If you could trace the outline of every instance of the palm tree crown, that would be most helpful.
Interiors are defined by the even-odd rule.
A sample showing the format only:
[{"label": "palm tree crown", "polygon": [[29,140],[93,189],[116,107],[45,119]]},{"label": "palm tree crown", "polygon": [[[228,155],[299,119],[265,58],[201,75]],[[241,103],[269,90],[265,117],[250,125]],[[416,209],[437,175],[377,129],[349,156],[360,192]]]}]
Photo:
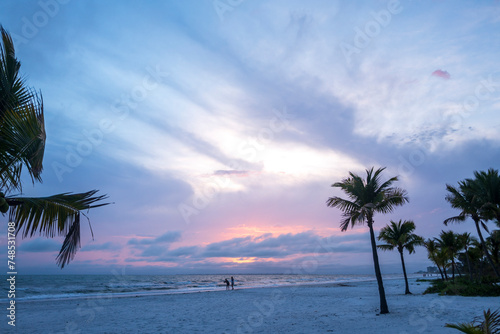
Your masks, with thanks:
[{"label": "palm tree crown", "polygon": [[378,245],[378,248],[385,250],[393,250],[395,247],[400,253],[405,249],[411,254],[415,252],[415,247],[418,246],[424,245],[424,239],[420,236],[413,233],[416,227],[414,221],[404,221],[404,223],[400,219],[398,223],[391,221],[389,225],[381,229],[377,240],[384,240],[387,244],[382,245]]},{"label": "palm tree crown", "polygon": [[393,177],[383,183],[380,178],[380,175],[386,168],[379,168],[374,172],[373,166],[370,170],[366,170],[367,175],[366,180],[351,172],[349,177],[339,182],[333,184],[332,187],[337,187],[343,190],[350,199],[345,199],[338,197],[332,197],[327,200],[327,205],[331,207],[337,207],[344,212],[343,214],[344,220],[342,220],[340,226],[342,231],[346,231],[349,225],[353,226],[357,223],[372,223],[373,216],[375,212],[384,213],[389,213],[393,211],[396,206],[403,205],[409,201],[405,190],[395,187],[391,187],[393,183],[397,181],[398,177]]},{"label": "palm tree crown", "polygon": [[14,192],[22,192],[21,172],[27,170],[33,183],[42,181],[41,176],[46,137],[45,128],[43,102],[41,95],[28,88],[19,73],[20,63],[16,58],[13,41],[9,34],[0,25],[0,33],[1,37],[0,46],[0,212],[5,215],[10,209],[9,220],[16,222],[16,233],[22,232],[22,237],[33,236],[38,234],[50,237],[57,235],[66,235],[56,262],[62,267],[73,258],[80,245],[80,219],[82,211],[109,204],[100,202],[107,196],[95,196],[97,189],[83,193],[65,193],[41,198],[25,197],[8,194]]}]

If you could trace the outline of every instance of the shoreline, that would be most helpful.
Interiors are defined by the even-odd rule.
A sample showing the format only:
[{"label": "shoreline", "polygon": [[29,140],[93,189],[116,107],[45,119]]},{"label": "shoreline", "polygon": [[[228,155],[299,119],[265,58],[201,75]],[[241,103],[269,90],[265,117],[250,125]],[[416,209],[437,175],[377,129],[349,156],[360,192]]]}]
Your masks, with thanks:
[{"label": "shoreline", "polygon": [[[17,298],[17,301],[22,302],[37,302],[60,301],[70,300],[93,299],[103,298],[103,296],[113,296],[113,298],[120,298],[165,295],[169,295],[192,294],[225,291],[225,285],[221,285],[214,288],[202,288],[198,289],[194,288],[187,289],[181,288],[165,288],[156,290],[129,292],[113,292],[115,291],[98,292],[90,294],[72,295],[68,296],[60,295],[52,295],[48,297],[42,297],[38,298],[37,296],[21,297]],[[376,277],[366,277],[366,278],[351,280],[347,279],[343,279],[335,281],[325,282],[310,282],[269,285],[257,285],[241,286],[235,285],[235,290],[259,289],[287,287],[318,286],[336,285],[343,284],[352,284],[368,282],[376,282]],[[404,280],[404,277],[385,277],[383,282],[395,280]],[[421,279],[421,277],[412,277],[408,280],[414,280]],[[0,299],[0,304],[6,302],[8,299]],[[438,277],[434,277],[436,280]]]},{"label": "shoreline", "polygon": [[[17,329],[25,333],[126,333],[130,332],[165,333],[346,333],[394,333],[398,334],[421,333],[456,333],[458,331],[443,327],[445,323],[470,322],[487,308],[496,309],[500,304],[500,297],[471,297],[428,295],[422,294],[430,282],[417,282],[414,278],[409,280],[412,295],[404,295],[404,280],[388,280],[384,285],[390,314],[378,315],[379,298],[376,281],[355,282],[351,284],[337,283],[241,289],[230,291],[221,290],[214,293],[197,293],[150,295],[132,297],[104,296],[100,298],[22,302],[17,303]],[[0,326],[0,330],[7,328],[4,320]]]}]

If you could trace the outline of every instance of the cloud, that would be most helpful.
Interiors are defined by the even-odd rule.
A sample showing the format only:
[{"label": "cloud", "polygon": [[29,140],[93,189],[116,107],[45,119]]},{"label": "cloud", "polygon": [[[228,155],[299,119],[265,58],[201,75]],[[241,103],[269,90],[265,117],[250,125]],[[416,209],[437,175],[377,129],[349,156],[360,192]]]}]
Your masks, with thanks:
[{"label": "cloud", "polygon": [[154,258],[149,260],[161,262],[165,261],[170,262],[176,257],[184,257],[184,260],[201,262],[212,261],[209,259],[228,258],[240,259],[249,258],[255,258],[255,261],[264,261],[274,259],[282,259],[309,256],[316,254],[317,256],[330,254],[347,253],[366,253],[371,251],[368,233],[344,234],[337,236],[324,237],[317,235],[313,230],[294,234],[290,233],[282,234],[275,237],[268,233],[257,236],[248,236],[230,239],[209,244],[203,247],[199,246],[187,246],[170,250],[156,245],[151,246],[138,256]]},{"label": "cloud", "polygon": [[147,237],[139,239],[140,238],[134,238],[130,239],[127,243],[129,245],[151,245],[165,243],[172,243],[180,240],[182,235],[182,231],[169,231],[160,236],[155,238]]},{"label": "cloud", "polygon": [[172,257],[181,256],[188,256],[193,255],[199,252],[200,248],[199,246],[186,246],[184,247],[180,247],[170,251],[168,253],[169,256],[174,256]]},{"label": "cloud", "polygon": [[167,247],[158,245],[151,245],[142,252],[140,256],[143,257],[149,257],[160,256],[167,251]]},{"label": "cloud", "polygon": [[[85,245],[68,270],[94,255],[89,250],[113,250],[115,240],[128,240],[125,261],[121,253],[102,252],[94,264],[116,255],[119,262],[150,262],[161,268],[178,263],[178,268],[200,272],[236,265],[233,259],[257,258],[246,266],[257,272],[290,265],[297,260],[337,254],[350,264],[370,253],[369,237],[351,232],[329,238],[326,226],[338,226],[340,211],[326,208],[324,201],[336,191],[328,185],[348,175],[348,171],[361,172],[371,166],[388,166],[388,176],[404,174],[399,185],[408,189],[413,202],[396,213],[406,220],[439,207],[447,208],[415,222],[430,237],[441,229],[436,223],[455,214],[444,201],[445,183],[455,184],[472,173],[498,164],[500,136],[498,75],[490,78],[497,65],[498,46],[488,42],[499,23],[489,6],[457,5],[450,16],[448,6],[435,6],[429,11],[418,11],[418,2],[406,2],[404,10],[355,54],[349,66],[339,46],[343,41],[352,44],[356,27],[363,28],[386,4],[368,3],[358,6],[335,1],[313,0],[311,4],[296,0],[278,0],[274,2],[253,2],[232,11],[222,26],[209,1],[195,12],[186,4],[166,5],[162,2],[124,5],[112,20],[106,20],[109,5],[97,6],[83,12],[75,3],[65,6],[65,15],[71,20],[55,20],[28,43],[19,44],[22,70],[46,97],[47,130],[56,141],[47,141],[45,187],[25,190],[36,196],[86,188],[90,184],[97,185],[117,204],[91,211],[93,224],[102,225],[98,232],[100,243]],[[90,153],[59,182],[51,166],[54,161],[65,164],[72,150],[82,149],[90,144]],[[19,36],[20,20],[27,9],[17,4],[2,23]],[[30,251],[58,251],[63,241],[31,240],[23,245]],[[184,224],[177,208],[184,202],[201,214],[192,217],[192,224]],[[201,210],[194,202],[216,183],[220,189]],[[156,67],[165,73],[158,81],[146,80],[152,90],[142,85]],[[111,120],[113,131],[99,133],[101,120]],[[285,110],[293,117],[285,117],[285,122],[274,122],[277,110]],[[117,22],[129,22],[132,17],[137,24],[114,29]],[[230,229],[242,224],[256,230]],[[75,29],[67,30],[67,22],[76,21]],[[26,253],[38,265],[36,254]],[[299,233],[314,228],[323,232]],[[47,263],[53,264],[53,257],[47,256]],[[130,51],[130,40],[137,47]]]},{"label": "cloud", "polygon": [[110,242],[104,242],[106,243],[98,244],[88,244],[82,247],[80,251],[84,252],[87,251],[112,251],[120,249],[121,247],[120,245]]},{"label": "cloud", "polygon": [[158,237],[154,240],[156,244],[157,243],[170,243],[175,242],[180,240],[182,235],[182,232],[178,231],[169,231]]},{"label": "cloud", "polygon": [[241,176],[241,177],[250,175],[249,174],[249,171],[239,170],[217,170],[212,174],[215,176]]},{"label": "cloud", "polygon": [[438,69],[439,70],[435,70],[431,75],[437,77],[447,80],[450,79],[451,76],[450,75],[447,71],[445,71]]},{"label": "cloud", "polygon": [[36,238],[38,239],[31,240],[19,245],[19,251],[24,252],[50,252],[59,251],[62,245],[58,242],[50,239]]}]

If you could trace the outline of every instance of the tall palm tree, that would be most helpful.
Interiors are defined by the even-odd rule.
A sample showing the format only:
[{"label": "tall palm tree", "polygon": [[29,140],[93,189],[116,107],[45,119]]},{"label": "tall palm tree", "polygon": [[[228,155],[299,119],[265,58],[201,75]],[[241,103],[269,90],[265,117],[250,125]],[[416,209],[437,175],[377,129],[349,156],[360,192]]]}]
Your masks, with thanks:
[{"label": "tall palm tree", "polygon": [[437,254],[437,256],[438,260],[442,266],[445,280],[448,280],[448,269],[451,265],[451,261],[450,260],[448,251],[444,248],[438,245]]},{"label": "tall palm tree", "polygon": [[477,239],[473,239],[471,247],[469,247],[469,255],[471,262],[472,268],[477,277],[477,281],[480,282],[482,278],[484,269],[484,263],[488,261],[485,260],[485,256],[483,250],[483,249],[480,243]]},{"label": "tall palm tree", "polygon": [[411,254],[415,252],[415,247],[418,246],[424,245],[424,238],[413,233],[416,227],[414,221],[406,221],[402,222],[400,219],[398,223],[391,220],[390,224],[381,229],[378,237],[378,241],[383,240],[387,244],[378,245],[378,248],[385,251],[388,250],[392,250],[396,248],[400,254],[401,261],[405,280],[405,294],[411,294],[409,287],[403,253],[405,249]]},{"label": "tall palm tree", "polygon": [[389,313],[385,295],[378,257],[375,236],[373,226],[374,221],[373,218],[375,213],[390,213],[398,206],[402,205],[409,201],[405,190],[392,186],[399,178],[393,177],[388,180],[383,182],[380,177],[385,168],[380,168],[375,171],[373,167],[366,171],[366,180],[354,173],[350,172],[348,177],[339,182],[334,183],[332,187],[340,188],[348,196],[348,200],[335,196],[328,199],[326,203],[330,207],[336,207],[343,211],[343,219],[340,224],[341,231],[346,231],[349,226],[366,223],[369,228],[375,272],[378,284],[380,303],[380,314]]},{"label": "tall palm tree", "polygon": [[436,241],[433,239],[427,239],[424,243],[425,246],[428,252],[428,257],[437,267],[440,273],[442,280],[446,279],[441,268],[443,267],[442,262],[439,257],[438,252],[439,248]]},{"label": "tall palm tree", "polygon": [[454,281],[455,275],[455,267],[456,269],[455,260],[462,246],[459,239],[457,234],[452,231],[442,231],[440,234],[440,238],[436,238],[437,243],[439,244],[440,248],[444,250],[448,256],[449,260],[451,261],[452,271],[452,278]]},{"label": "tall palm tree", "polygon": [[500,266],[500,230],[495,230],[491,232],[490,236],[486,238],[486,242],[490,249],[491,250],[492,258],[496,266]]},{"label": "tall palm tree", "polygon": [[477,239],[471,236],[471,233],[467,232],[458,235],[458,239],[461,245],[462,249],[464,249],[466,258],[467,266],[469,272],[469,276],[471,281],[473,280],[473,275],[470,258],[469,251],[469,249]]},{"label": "tall palm tree", "polygon": [[21,172],[26,169],[33,183],[42,181],[41,176],[46,137],[44,120],[43,103],[41,95],[25,85],[25,80],[19,75],[20,63],[16,58],[14,45],[11,36],[0,26],[1,41],[0,50],[0,211],[4,214],[10,210],[9,220],[16,222],[16,235],[20,232],[23,237],[31,237],[37,234],[50,237],[57,235],[65,235],[65,239],[56,260],[62,269],[73,258],[80,245],[80,220],[82,211],[105,205],[102,201],[106,196],[95,196],[97,190],[81,193],[65,193],[41,198],[23,197],[19,195],[22,191]]},{"label": "tall palm tree", "polygon": [[450,203],[453,208],[461,210],[459,215],[449,218],[444,221],[445,225],[456,222],[462,222],[470,217],[474,222],[480,241],[484,253],[493,270],[497,277],[500,277],[500,273],[494,264],[492,259],[486,246],[484,238],[481,231],[481,226],[487,230],[486,226],[482,220],[483,219],[484,205],[480,201],[476,191],[473,191],[480,186],[474,184],[475,180],[467,179],[464,181],[460,181],[458,189],[452,186],[447,184],[446,187],[449,193],[446,196],[446,200]]},{"label": "tall palm tree", "polygon": [[499,171],[491,168],[487,172],[483,171],[474,171],[474,179],[466,179],[466,183],[470,190],[475,195],[475,199],[480,207],[479,210],[483,220],[495,220],[500,221],[500,178]]}]

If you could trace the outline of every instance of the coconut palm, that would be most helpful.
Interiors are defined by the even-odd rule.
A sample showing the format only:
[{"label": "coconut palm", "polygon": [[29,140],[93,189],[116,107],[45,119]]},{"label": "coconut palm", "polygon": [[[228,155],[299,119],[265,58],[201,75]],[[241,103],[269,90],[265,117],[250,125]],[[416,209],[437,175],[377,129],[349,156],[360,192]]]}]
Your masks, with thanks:
[{"label": "coconut palm", "polygon": [[441,268],[441,264],[438,258],[437,251],[438,253],[438,247],[436,241],[433,239],[428,239],[423,243],[426,248],[428,252],[428,259],[430,259],[437,267],[443,280],[445,279],[444,276],[443,272]]},{"label": "coconut palm", "polygon": [[468,232],[464,232],[464,233],[458,235],[458,240],[460,243],[463,250],[464,248],[467,265],[467,267],[469,272],[469,276],[471,281],[473,280],[473,275],[470,258],[469,252],[469,248],[478,240],[470,235],[472,234]]},{"label": "coconut palm", "polygon": [[492,259],[496,266],[500,266],[500,230],[495,230],[491,232],[490,236],[486,238],[486,242],[489,247],[491,251]]},{"label": "coconut palm", "polygon": [[403,221],[399,220],[399,222],[390,221],[390,224],[381,229],[378,237],[378,241],[383,240],[387,244],[378,245],[378,248],[385,251],[397,249],[400,255],[405,281],[405,294],[411,294],[409,287],[403,253],[405,249],[411,254],[415,252],[415,247],[418,246],[424,245],[424,238],[413,233],[416,227],[413,221]]},{"label": "coconut palm", "polygon": [[482,219],[487,220],[495,220],[500,221],[500,176],[498,170],[491,168],[486,172],[484,171],[475,171],[474,173],[475,179],[466,179],[466,184],[470,187],[470,191],[475,194],[475,199],[480,207],[480,211]]},{"label": "coconut palm", "polygon": [[471,262],[472,268],[477,277],[477,281],[480,282],[482,278],[484,270],[485,264],[487,261],[484,254],[482,247],[480,243],[476,238],[472,243],[471,247],[469,247],[469,255]]},{"label": "coconut palm", "polygon": [[16,223],[16,234],[20,233],[24,237],[31,237],[38,234],[50,237],[57,235],[65,235],[65,239],[56,261],[62,268],[73,258],[80,245],[80,223],[82,211],[108,204],[101,202],[106,196],[96,196],[97,190],[81,193],[65,193],[41,198],[25,197],[19,195],[22,191],[21,172],[26,169],[33,183],[42,181],[41,176],[46,136],[44,120],[43,101],[40,94],[27,87],[19,72],[20,62],[16,59],[14,46],[11,36],[0,26],[1,41],[0,50],[0,211],[4,214],[10,210],[9,220]]},{"label": "coconut palm", "polygon": [[450,260],[448,251],[437,243],[438,247],[436,256],[443,269],[444,277],[445,280],[448,280],[448,269],[451,265],[451,261]]},{"label": "coconut palm", "polygon": [[446,219],[444,222],[445,226],[450,223],[461,222],[465,221],[469,217],[473,220],[480,240],[481,246],[486,257],[497,277],[500,277],[500,273],[495,266],[488,250],[486,246],[484,238],[481,231],[481,226],[487,230],[487,228],[483,220],[484,206],[479,199],[480,197],[475,190],[479,187],[474,180],[467,179],[467,180],[459,182],[459,187],[457,188],[447,184],[446,187],[449,193],[446,196],[446,200],[450,203],[452,207],[461,210],[459,215]]},{"label": "coconut palm", "polygon": [[381,181],[381,174],[386,168],[380,168],[375,171],[373,167],[366,171],[366,180],[356,174],[350,172],[348,177],[339,182],[333,184],[332,187],[340,188],[348,196],[348,200],[335,196],[328,199],[326,204],[330,207],[336,207],[343,211],[343,219],[340,224],[341,231],[346,231],[349,226],[366,223],[369,228],[375,272],[378,284],[380,303],[380,314],[389,313],[385,295],[378,257],[375,236],[373,226],[374,222],[373,218],[375,213],[390,213],[397,207],[409,201],[405,190],[392,186],[399,178],[393,177],[386,181]]},{"label": "coconut palm", "polygon": [[458,253],[462,248],[462,245],[459,239],[457,234],[452,231],[442,231],[440,234],[440,238],[435,239],[439,245],[441,249],[445,251],[448,257],[451,262],[452,272],[452,279],[455,280],[455,267],[456,269],[455,258],[457,257]]}]

